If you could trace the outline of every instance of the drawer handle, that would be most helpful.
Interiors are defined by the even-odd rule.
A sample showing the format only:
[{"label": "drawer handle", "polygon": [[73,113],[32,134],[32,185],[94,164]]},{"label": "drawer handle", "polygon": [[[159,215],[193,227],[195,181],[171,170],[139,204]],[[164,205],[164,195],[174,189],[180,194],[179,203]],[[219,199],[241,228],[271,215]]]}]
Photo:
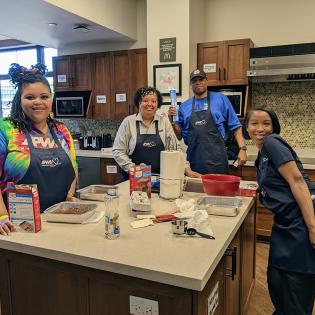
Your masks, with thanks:
[{"label": "drawer handle", "polygon": [[232,268],[227,268],[228,272],[226,275],[232,278],[233,281],[236,274],[237,266],[237,248],[235,247],[232,249],[227,249],[225,255],[227,256],[231,256],[232,258]]}]

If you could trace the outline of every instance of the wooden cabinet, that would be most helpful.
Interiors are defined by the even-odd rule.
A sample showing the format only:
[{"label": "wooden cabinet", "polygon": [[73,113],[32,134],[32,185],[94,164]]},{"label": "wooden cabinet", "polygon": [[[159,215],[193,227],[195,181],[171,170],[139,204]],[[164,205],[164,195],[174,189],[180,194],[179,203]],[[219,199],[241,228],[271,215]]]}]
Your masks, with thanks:
[{"label": "wooden cabinet", "polygon": [[117,184],[121,182],[121,169],[114,159],[106,158],[102,158],[101,161],[101,183],[105,185],[113,185]]},{"label": "wooden cabinet", "polygon": [[199,69],[206,69],[207,65],[211,65],[212,71],[207,73],[208,85],[211,86],[238,85],[245,85],[249,83],[246,75],[249,65],[249,49],[254,46],[250,39],[241,39],[239,40],[233,40],[216,42],[202,43],[198,44],[197,47],[198,60],[197,61]]},{"label": "wooden cabinet", "polygon": [[87,91],[91,90],[91,58],[90,54],[81,54],[79,55],[69,55],[65,56],[53,57],[54,86],[55,92],[70,91]]},{"label": "wooden cabinet", "polygon": [[112,96],[111,96],[113,108],[112,118],[121,119],[137,111],[133,104],[133,99],[135,91],[142,86],[147,86],[147,56],[146,49],[137,49],[133,50],[111,52],[111,68]]},{"label": "wooden cabinet", "polygon": [[[100,119],[121,119],[137,111],[133,104],[133,97],[136,90],[140,87],[147,86],[147,49],[134,49],[130,50],[98,53],[91,55],[92,61],[92,71],[93,75],[92,92],[92,101],[89,110],[87,114],[87,118]],[[106,103],[97,100],[98,95],[106,99]]]}]

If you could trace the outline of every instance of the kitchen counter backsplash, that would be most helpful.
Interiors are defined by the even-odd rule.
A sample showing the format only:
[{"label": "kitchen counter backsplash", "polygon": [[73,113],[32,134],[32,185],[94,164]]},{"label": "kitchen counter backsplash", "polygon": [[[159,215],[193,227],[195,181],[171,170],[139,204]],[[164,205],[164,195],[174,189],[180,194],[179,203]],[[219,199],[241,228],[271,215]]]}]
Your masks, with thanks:
[{"label": "kitchen counter backsplash", "polygon": [[84,136],[89,135],[93,136],[97,136],[110,133],[113,139],[114,139],[118,129],[122,121],[123,120],[103,120],[81,119],[59,119],[57,120],[64,123],[68,128],[72,134],[81,134]]},{"label": "kitchen counter backsplash", "polygon": [[300,82],[288,82],[266,83],[258,83],[252,84],[252,102],[253,106],[260,104],[266,104],[272,106],[279,118],[281,126],[281,134],[289,143],[293,147],[305,148],[310,149],[315,149],[315,81],[302,81]]}]

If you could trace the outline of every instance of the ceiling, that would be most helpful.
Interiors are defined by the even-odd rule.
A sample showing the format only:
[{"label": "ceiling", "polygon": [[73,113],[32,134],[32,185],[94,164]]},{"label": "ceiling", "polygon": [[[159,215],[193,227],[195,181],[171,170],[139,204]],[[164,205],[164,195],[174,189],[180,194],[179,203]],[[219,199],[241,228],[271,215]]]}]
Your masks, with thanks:
[{"label": "ceiling", "polygon": [[[91,43],[133,41],[129,37],[76,15],[68,12],[41,0],[0,0],[0,40],[9,38],[54,48],[61,48],[76,43]],[[78,31],[72,29],[79,24],[86,24],[91,31],[86,33]],[[57,23],[55,27],[49,26],[48,23]]]}]

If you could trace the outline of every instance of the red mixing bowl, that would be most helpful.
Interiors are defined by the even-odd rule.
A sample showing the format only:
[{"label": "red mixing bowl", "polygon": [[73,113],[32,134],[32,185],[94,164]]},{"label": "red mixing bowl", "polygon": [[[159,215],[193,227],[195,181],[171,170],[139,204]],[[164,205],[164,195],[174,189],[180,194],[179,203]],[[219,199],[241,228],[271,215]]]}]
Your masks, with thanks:
[{"label": "red mixing bowl", "polygon": [[201,176],[204,190],[205,193],[209,195],[230,196],[235,196],[239,191],[240,180],[241,178],[237,176],[228,175],[222,174],[206,174]]}]

